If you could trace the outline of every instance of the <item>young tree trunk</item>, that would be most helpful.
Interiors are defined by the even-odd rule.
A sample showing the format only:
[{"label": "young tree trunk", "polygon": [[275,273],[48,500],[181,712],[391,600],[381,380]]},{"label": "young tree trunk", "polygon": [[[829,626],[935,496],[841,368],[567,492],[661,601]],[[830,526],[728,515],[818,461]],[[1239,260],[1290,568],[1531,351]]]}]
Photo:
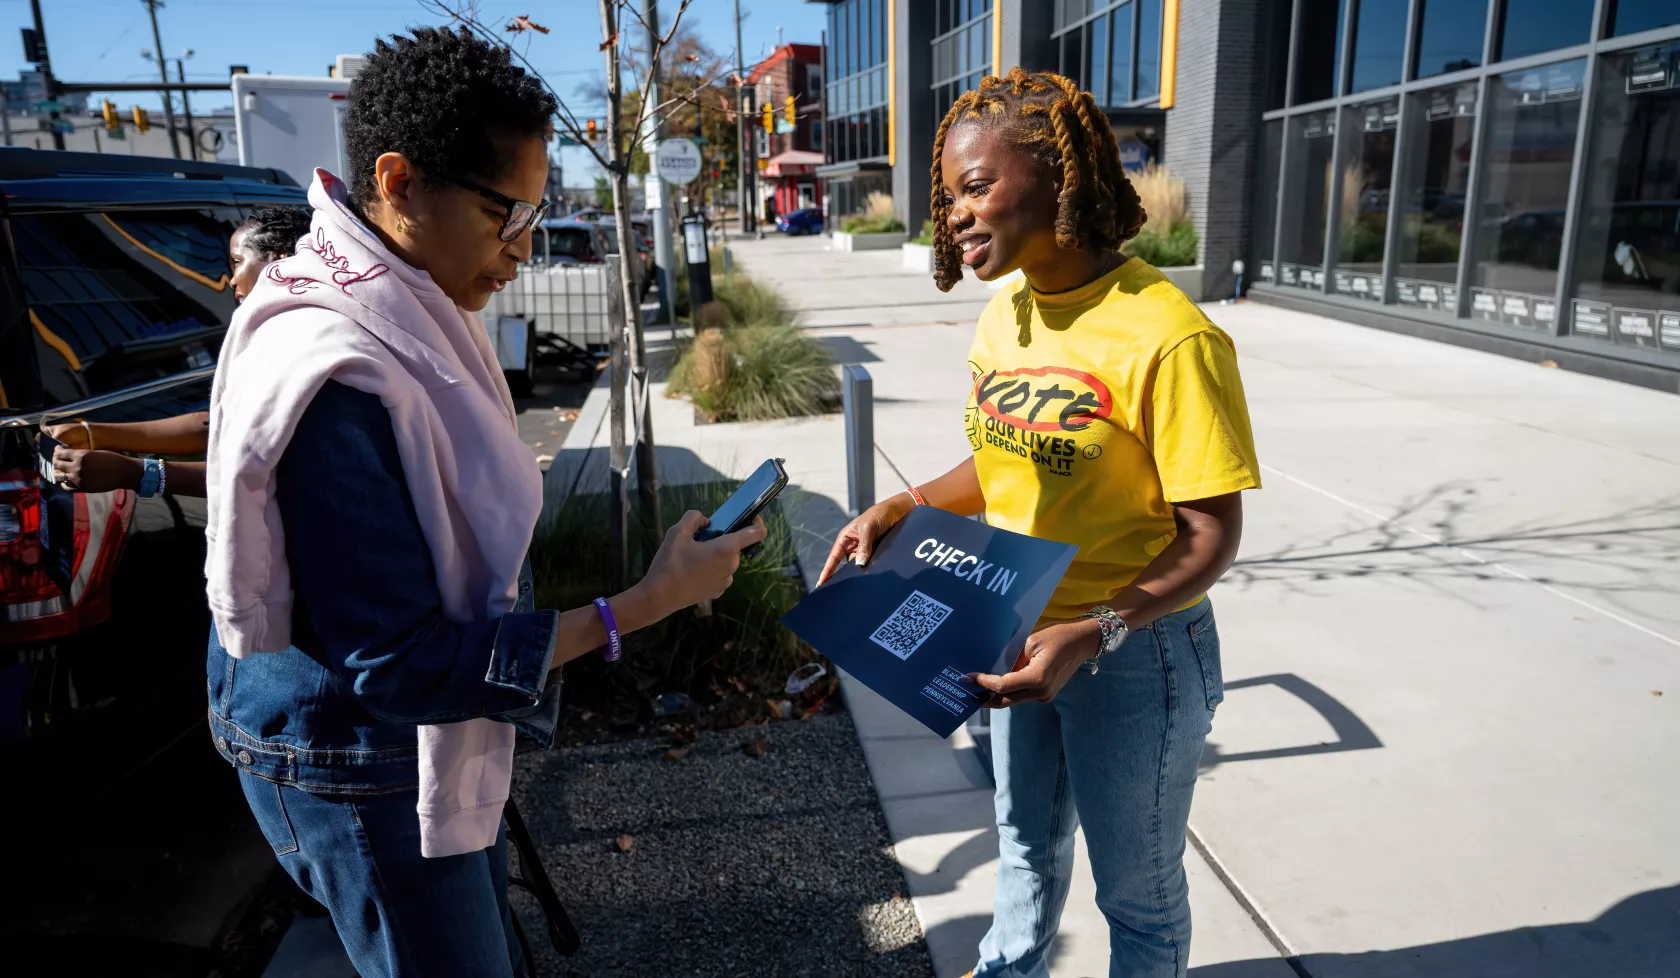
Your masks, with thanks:
[{"label": "young tree trunk", "polygon": [[[607,66],[608,111],[606,124],[611,164],[609,175],[614,200],[624,321],[612,338],[612,399],[614,503],[622,507],[628,498],[624,477],[629,461],[624,422],[633,412],[639,416],[639,436],[636,442],[639,499],[646,528],[657,541],[662,535],[650,402],[646,394],[648,379],[640,302],[640,273],[635,232],[630,220],[631,195],[629,183],[629,152],[621,114],[623,97],[618,38],[621,27],[617,9],[621,0],[599,0]],[[621,565],[615,553],[614,571]],[[627,544],[624,565],[628,563]]]}]

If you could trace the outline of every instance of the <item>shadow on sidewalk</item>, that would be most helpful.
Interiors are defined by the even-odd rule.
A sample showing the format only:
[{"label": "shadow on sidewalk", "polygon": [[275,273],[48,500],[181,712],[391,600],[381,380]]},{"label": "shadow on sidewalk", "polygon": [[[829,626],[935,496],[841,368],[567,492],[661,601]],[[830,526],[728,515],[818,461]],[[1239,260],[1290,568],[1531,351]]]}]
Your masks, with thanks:
[{"label": "shadow on sidewalk", "polygon": [[[1680,885],[1640,893],[1623,900],[1592,921],[1528,927],[1419,946],[1346,954],[1306,954],[1297,961],[1297,971],[1313,978],[1671,978],[1680,972]],[[1248,978],[1273,959],[1254,959],[1191,969],[1191,978]]]}]

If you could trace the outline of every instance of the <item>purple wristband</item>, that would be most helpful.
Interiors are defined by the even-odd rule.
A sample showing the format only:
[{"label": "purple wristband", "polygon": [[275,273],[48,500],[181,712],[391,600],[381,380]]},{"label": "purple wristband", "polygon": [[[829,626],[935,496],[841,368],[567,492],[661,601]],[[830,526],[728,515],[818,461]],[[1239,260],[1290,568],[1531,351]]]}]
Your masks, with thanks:
[{"label": "purple wristband", "polygon": [[622,654],[622,646],[618,626],[614,615],[607,600],[599,597],[592,602],[598,610],[607,631],[607,643],[604,649],[604,661],[613,662],[619,660]]}]

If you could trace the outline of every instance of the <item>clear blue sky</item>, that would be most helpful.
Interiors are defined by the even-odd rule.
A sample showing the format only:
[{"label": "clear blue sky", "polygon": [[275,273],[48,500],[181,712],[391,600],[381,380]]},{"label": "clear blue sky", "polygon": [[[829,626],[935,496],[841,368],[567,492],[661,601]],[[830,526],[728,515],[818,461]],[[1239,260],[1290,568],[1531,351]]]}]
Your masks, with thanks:
[{"label": "clear blue sky", "polygon": [[[245,64],[255,73],[322,76],[338,55],[369,51],[375,38],[409,27],[442,22],[418,0],[168,0],[158,15],[164,49],[172,58],[188,47],[196,52],[187,63],[188,80],[225,80],[230,64]],[[121,81],[154,79],[158,68],[139,53],[154,46],[149,19],[141,0],[40,0],[55,74],[65,81]],[[481,0],[480,9],[485,22],[498,23],[524,13],[552,32],[531,37],[525,54],[579,112],[599,111],[578,90],[599,83],[604,71],[596,0]],[[786,42],[817,43],[826,24],[826,5],[795,0],[741,0],[744,57],[748,66],[776,46],[778,26]],[[29,0],[0,0],[0,78],[15,79],[24,67],[19,29],[31,25]],[[722,54],[735,51],[732,0],[693,0],[686,15],[709,45]],[[568,185],[587,183],[593,166],[584,150],[572,149],[563,157]],[[161,100],[153,93],[122,93],[110,97],[123,108],[136,104],[160,110]],[[226,94],[212,92],[193,95],[195,109],[227,108],[232,102]],[[677,0],[661,0],[660,9],[667,23],[679,4]]]}]

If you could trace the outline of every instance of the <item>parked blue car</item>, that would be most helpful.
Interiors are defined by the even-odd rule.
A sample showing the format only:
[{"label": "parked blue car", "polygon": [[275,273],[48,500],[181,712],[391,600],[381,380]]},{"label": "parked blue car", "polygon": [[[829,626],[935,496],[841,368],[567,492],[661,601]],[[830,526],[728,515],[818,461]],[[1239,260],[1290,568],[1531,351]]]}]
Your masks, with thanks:
[{"label": "parked blue car", "polygon": [[810,234],[818,234],[824,232],[824,214],[819,208],[811,207],[792,211],[778,218],[776,222],[777,229],[789,235]]}]

